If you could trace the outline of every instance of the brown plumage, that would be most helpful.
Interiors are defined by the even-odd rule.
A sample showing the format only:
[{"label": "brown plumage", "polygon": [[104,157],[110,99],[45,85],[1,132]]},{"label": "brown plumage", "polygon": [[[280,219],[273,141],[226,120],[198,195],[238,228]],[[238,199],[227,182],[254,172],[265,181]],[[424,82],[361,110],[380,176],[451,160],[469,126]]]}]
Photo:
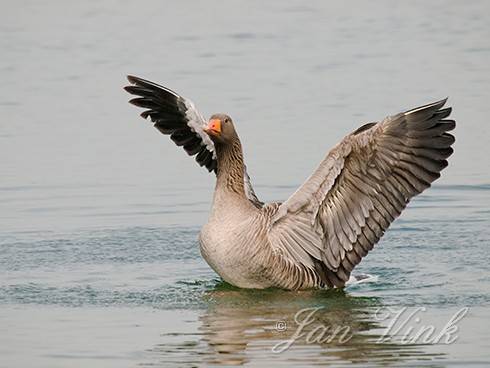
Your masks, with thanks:
[{"label": "brown plumage", "polygon": [[136,105],[147,109],[141,116],[151,118],[162,133],[171,135],[172,140],[192,155],[197,154],[198,164],[216,172],[217,178],[212,210],[209,220],[200,233],[201,252],[208,263],[225,280],[239,287],[250,288],[277,287],[287,289],[302,289],[316,287],[342,287],[349,280],[352,270],[373,247],[413,197],[429,187],[447,165],[446,159],[452,154],[453,135],[446,133],[455,128],[455,121],[447,119],[452,108],[443,108],[446,99],[388,117],[378,123],[366,124],[349,134],[329,152],[316,170],[296,192],[283,203],[264,204],[258,200],[252,188],[244,163],[241,143],[230,117],[223,114],[212,115],[208,125],[191,102],[162,86],[134,77],[128,77],[133,86],[126,87],[127,92],[141,97],[129,101]]}]

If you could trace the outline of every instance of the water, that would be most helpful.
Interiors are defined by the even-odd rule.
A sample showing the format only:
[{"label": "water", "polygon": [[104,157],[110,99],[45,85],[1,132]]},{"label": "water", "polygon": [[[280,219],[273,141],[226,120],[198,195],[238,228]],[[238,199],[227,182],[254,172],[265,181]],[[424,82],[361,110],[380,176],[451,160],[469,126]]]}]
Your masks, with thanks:
[{"label": "water", "polygon": [[[490,68],[490,28],[485,16],[489,10],[487,2],[413,2],[394,6],[387,2],[343,4],[287,2],[235,2],[177,3],[106,1],[77,3],[28,1],[6,4],[0,17],[1,52],[0,127],[0,307],[0,367],[113,366],[287,365],[484,366],[489,364],[490,277],[488,271],[490,232],[490,197],[488,99]],[[214,179],[139,117],[122,89],[125,74],[134,74],[161,82],[191,98],[205,115],[220,111],[229,113],[235,120],[244,145],[247,163],[257,194],[264,200],[284,200],[308,176],[324,155],[343,135],[366,122],[449,95],[457,122],[455,152],[441,180],[412,203],[355,271],[377,275],[379,280],[340,291],[242,291],[222,283],[199,256],[197,234],[208,215]],[[394,333],[390,341],[378,342],[389,322],[379,320],[377,310],[426,308],[411,326],[434,325],[439,330],[463,307],[469,311],[458,323],[457,341],[451,344],[402,343],[403,332]],[[347,327],[352,334],[350,341],[310,342],[303,336],[283,353],[272,353],[273,346],[293,337],[296,330],[295,314],[303,308],[317,308],[313,326]]]}]

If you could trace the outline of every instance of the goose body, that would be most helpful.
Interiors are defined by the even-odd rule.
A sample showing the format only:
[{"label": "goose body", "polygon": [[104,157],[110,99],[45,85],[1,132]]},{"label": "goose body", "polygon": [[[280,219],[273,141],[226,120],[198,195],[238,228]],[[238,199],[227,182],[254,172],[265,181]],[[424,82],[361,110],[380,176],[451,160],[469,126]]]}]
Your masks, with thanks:
[{"label": "goose body", "polygon": [[229,283],[242,288],[262,288],[275,287],[294,290],[321,287],[343,287],[350,278],[352,270],[379,240],[394,219],[399,216],[411,198],[428,188],[447,165],[446,159],[452,154],[453,136],[446,132],[455,128],[455,121],[446,119],[451,114],[451,108],[443,108],[446,100],[439,101],[388,117],[380,122],[366,124],[349,134],[330,151],[315,171],[291,197],[282,203],[262,203],[254,193],[244,162],[242,146],[230,116],[215,113],[208,122],[198,113],[193,103],[167,88],[143,79],[131,76],[127,78],[132,85],[124,88],[136,97],[129,102],[146,109],[141,115],[152,120],[156,128],[167,135],[190,155],[195,155],[197,163],[216,173],[216,184],[211,213],[199,236],[201,254],[214,271]]}]

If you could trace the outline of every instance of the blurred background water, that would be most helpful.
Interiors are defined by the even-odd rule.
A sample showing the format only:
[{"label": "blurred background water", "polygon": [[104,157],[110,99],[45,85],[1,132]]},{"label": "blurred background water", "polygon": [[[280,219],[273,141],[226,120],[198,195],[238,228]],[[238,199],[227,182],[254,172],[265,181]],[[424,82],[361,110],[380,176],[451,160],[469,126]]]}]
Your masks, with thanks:
[{"label": "blurred background water", "polygon": [[[299,2],[220,1],[146,2],[104,0],[79,2],[53,1],[23,1],[3,3],[0,19],[0,117],[0,326],[0,367],[130,366],[283,365],[487,366],[490,362],[489,330],[490,276],[488,271],[490,232],[489,112],[490,52],[489,4],[485,1],[377,2]],[[243,143],[248,169],[260,199],[270,201],[288,198],[339,139],[365,122],[376,121],[403,110],[448,96],[457,122],[455,152],[440,181],[411,204],[357,270],[377,275],[379,281],[334,292],[241,291],[222,283],[199,256],[197,235],[208,214],[215,179],[140,117],[123,90],[126,73],[157,81],[192,99],[204,115],[225,111],[234,118]],[[376,309],[425,307],[420,324],[442,326],[461,308],[469,307],[467,315],[459,322],[458,340],[450,345],[401,344],[399,336],[386,343],[375,343],[387,324],[376,319]],[[294,335],[294,314],[303,307],[321,307],[316,322],[329,326],[348,326],[355,333],[349,343],[308,343],[302,338],[283,354],[271,353],[272,346]],[[284,331],[274,328],[279,321],[288,325]]]}]

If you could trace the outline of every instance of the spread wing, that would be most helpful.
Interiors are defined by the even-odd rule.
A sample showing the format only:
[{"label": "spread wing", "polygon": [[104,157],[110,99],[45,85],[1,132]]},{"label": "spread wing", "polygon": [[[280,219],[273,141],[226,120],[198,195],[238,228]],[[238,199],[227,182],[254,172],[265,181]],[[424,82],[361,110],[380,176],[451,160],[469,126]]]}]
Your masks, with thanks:
[{"label": "spread wing", "polygon": [[343,286],[348,279],[352,270],[373,247],[394,220],[406,206],[410,199],[430,186],[448,164],[446,160],[453,152],[451,146],[456,139],[446,132],[455,128],[455,121],[446,119],[450,114],[451,108],[442,109],[446,99],[386,118],[382,122],[366,124],[347,136],[331,150],[316,170],[296,192],[278,208],[269,231],[269,239],[275,251],[281,253],[293,263],[315,270],[327,286]]},{"label": "spread wing", "polygon": [[[198,164],[207,168],[207,170],[216,172],[217,166],[217,158],[214,143],[203,130],[207,126],[206,121],[191,101],[179,95],[170,89],[144,79],[133,76],[128,76],[128,81],[132,84],[124,88],[127,92],[138,97],[129,100],[131,104],[147,109],[140,114],[145,119],[150,118],[156,128],[162,133],[170,136],[171,140],[178,146],[182,146],[189,155],[194,156]],[[244,181],[245,192],[250,201],[259,208],[264,204],[257,199],[248,175],[245,170]]]},{"label": "spread wing", "polygon": [[125,87],[125,90],[131,94],[139,96],[130,100],[132,104],[146,109],[141,115],[144,119],[150,118],[156,128],[162,133],[166,135],[170,135],[171,140],[178,146],[182,146],[187,153],[192,156],[196,155],[196,160],[200,166],[204,166],[210,171],[215,171],[217,167],[217,162],[214,144],[209,137],[203,130],[206,126],[206,122],[202,115],[197,111],[193,103],[167,88],[146,80],[132,76],[128,76],[128,80],[133,85]]}]

